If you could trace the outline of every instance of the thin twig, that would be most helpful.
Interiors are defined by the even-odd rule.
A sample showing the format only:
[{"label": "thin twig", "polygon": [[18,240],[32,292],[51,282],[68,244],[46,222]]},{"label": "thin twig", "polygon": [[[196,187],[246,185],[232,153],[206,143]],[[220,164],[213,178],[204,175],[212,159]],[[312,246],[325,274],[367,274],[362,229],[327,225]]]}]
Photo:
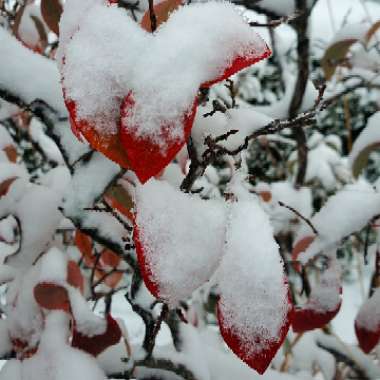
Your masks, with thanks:
[{"label": "thin twig", "polygon": [[280,201],[277,203],[282,207],[284,207],[291,211],[295,214],[306,223],[307,223],[312,230],[316,235],[318,235],[318,231],[309,219],[304,216],[298,211],[292,207]]}]

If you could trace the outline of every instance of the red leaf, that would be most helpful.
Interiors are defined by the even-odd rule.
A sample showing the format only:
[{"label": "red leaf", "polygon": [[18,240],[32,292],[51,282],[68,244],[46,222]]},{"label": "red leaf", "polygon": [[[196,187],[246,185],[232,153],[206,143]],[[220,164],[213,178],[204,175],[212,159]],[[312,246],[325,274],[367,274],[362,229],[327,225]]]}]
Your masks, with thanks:
[{"label": "red leaf", "polygon": [[340,283],[340,271],[338,268],[338,264],[334,262],[330,262],[329,267],[320,275],[320,283],[314,286],[312,290],[309,298],[305,305],[295,308],[292,323],[293,332],[299,333],[323,327],[328,323],[336,316],[340,309],[342,300],[341,300],[342,289]]},{"label": "red leaf", "polygon": [[[126,124],[131,110],[135,105],[132,92],[126,92],[120,108],[121,118],[119,133],[107,135],[98,132],[94,125],[97,121],[92,122],[77,119],[77,105],[70,98],[70,94],[65,94],[66,105],[69,112],[73,131],[78,136],[83,135],[90,144],[92,148],[99,151],[109,158],[125,168],[134,170],[141,182],[145,183],[148,179],[156,175],[170,163],[189,138],[194,119],[197,106],[197,99],[188,104],[187,112],[181,117],[183,131],[182,138],[174,141],[170,141],[168,130],[174,125],[170,119],[163,125],[158,125],[161,129],[161,133],[157,137],[168,145],[162,150],[162,144],[154,144],[150,138],[142,137],[136,134],[135,129]],[[271,51],[266,45],[260,46],[261,51],[257,52],[257,45],[253,38],[252,43],[252,51],[244,52],[245,56],[236,56],[235,59],[229,60],[224,64],[229,66],[221,70],[222,74],[216,78],[212,78],[204,83],[195,83],[194,93],[200,87],[208,87],[265,58],[269,57]],[[158,13],[158,22],[162,22],[168,17],[169,11],[177,3],[173,0],[169,0],[157,5],[157,11],[162,9],[162,15]],[[168,70],[170,70],[170,64],[168,60]]]},{"label": "red leaf", "polygon": [[[289,329],[292,318],[292,308],[291,308],[284,323],[280,329],[277,342],[263,342],[257,339],[252,339],[252,346],[265,343],[269,347],[250,355],[242,341],[241,337],[235,334],[225,327],[224,318],[220,310],[219,303],[218,301],[217,308],[217,315],[220,332],[224,340],[231,350],[243,361],[250,367],[256,370],[259,374],[263,374],[269,366],[275,355],[285,339]],[[291,306],[290,296],[288,301]]]},{"label": "red leaf", "polygon": [[240,71],[258,62],[271,56],[272,52],[268,46],[266,46],[266,50],[259,56],[254,58],[239,57],[235,58],[231,65],[227,68],[225,70],[221,76],[217,78],[204,83],[200,87],[204,88],[208,88],[213,85],[226,79]]},{"label": "red leaf", "polygon": [[107,135],[98,133],[95,126],[83,120],[79,121],[77,119],[76,106],[75,102],[66,98],[65,103],[70,115],[70,121],[73,132],[77,138],[81,140],[80,135],[83,135],[92,148],[100,152],[113,161],[117,163],[123,168],[128,169],[129,167],[129,162],[125,150],[120,142],[120,136],[116,134]]},{"label": "red leaf", "polygon": [[300,333],[324,327],[327,324],[336,316],[340,309],[342,303],[339,303],[335,309],[330,311],[322,311],[320,312],[313,309],[302,308],[295,308],[292,320],[292,328],[295,333]]},{"label": "red leaf", "polygon": [[34,288],[34,296],[38,304],[42,307],[49,310],[62,310],[70,313],[70,303],[68,293],[66,289],[62,286],[51,283],[42,282],[37,284]]},{"label": "red leaf", "polygon": [[150,267],[149,263],[146,262],[145,257],[143,246],[140,241],[138,228],[136,224],[134,224],[133,240],[134,240],[139,267],[145,284],[147,288],[150,292],[155,298],[159,298],[159,289],[158,284],[154,277],[154,275]]},{"label": "red leaf", "polygon": [[297,241],[292,250],[292,256],[293,266],[296,271],[300,273],[302,271],[302,267],[301,264],[296,262],[298,260],[298,256],[307,249],[310,245],[315,239],[315,236],[306,236]]},{"label": "red leaf", "polygon": [[[183,139],[172,142],[163,154],[158,145],[152,143],[150,139],[137,136],[130,131],[127,125],[122,124],[120,130],[121,142],[127,153],[130,165],[138,177],[141,183],[144,183],[152,177],[156,175],[169,164],[187,141],[190,135],[197,108],[197,99],[195,99],[189,114],[184,116],[183,129]],[[125,99],[121,107],[121,121],[125,120],[130,110],[134,105],[133,96],[131,92]],[[164,141],[168,141],[168,127],[161,132],[160,138]]]},{"label": "red leaf", "polygon": [[[190,135],[199,100],[195,99],[190,113],[184,116],[183,128],[184,134],[183,140],[172,142],[169,146],[164,154],[162,152],[159,146],[151,142],[151,140],[139,137],[129,131],[128,126],[123,124],[123,121],[134,106],[133,94],[131,93],[125,98],[121,108],[121,118],[122,124],[120,130],[121,141],[127,152],[130,166],[135,172],[141,182],[144,183],[152,177],[157,175],[171,162],[187,141]],[[234,60],[230,67],[227,68],[221,76],[208,82],[202,84],[201,87],[208,87],[227,78],[241,70],[271,55],[271,50],[267,47],[261,56],[248,59],[243,57],[239,57]],[[168,141],[168,132],[164,129],[160,136],[163,141]],[[171,128],[168,124],[167,128]]]},{"label": "red leaf", "polygon": [[355,332],[358,339],[360,348],[366,353],[368,354],[369,353],[376,347],[380,340],[380,328],[376,331],[371,331],[362,326],[359,326],[355,320]]},{"label": "red leaf", "polygon": [[118,343],[122,336],[121,330],[118,324],[112,317],[109,313],[107,316],[107,326],[106,330],[103,334],[89,337],[79,332],[74,328],[72,343],[72,347],[74,347],[84,351],[96,357],[97,356],[109,347]]},{"label": "red leaf", "polygon": [[365,353],[369,353],[376,347],[380,340],[380,316],[378,312],[378,308],[380,296],[380,292],[379,287],[374,293],[361,307],[356,317],[355,322],[355,331],[361,348]]},{"label": "red leaf", "polygon": [[82,294],[84,293],[84,279],[80,269],[78,265],[75,261],[71,260],[69,260],[67,266],[67,282],[72,286],[79,289]]}]

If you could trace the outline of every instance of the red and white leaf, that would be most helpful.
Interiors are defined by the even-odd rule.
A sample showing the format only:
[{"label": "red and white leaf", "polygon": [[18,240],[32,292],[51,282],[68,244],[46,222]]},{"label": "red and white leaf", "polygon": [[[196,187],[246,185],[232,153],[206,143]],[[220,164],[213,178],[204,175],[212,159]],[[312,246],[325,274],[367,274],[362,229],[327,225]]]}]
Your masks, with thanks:
[{"label": "red and white leaf", "polygon": [[360,348],[366,353],[370,352],[376,347],[380,340],[380,288],[377,288],[373,294],[361,307],[356,317],[355,322],[355,329],[356,335],[358,339]]},{"label": "red and white leaf", "polygon": [[333,259],[328,268],[321,274],[319,284],[313,286],[308,301],[303,305],[299,307],[295,307],[292,322],[293,332],[300,333],[323,327],[331,321],[336,316],[340,309],[342,301],[341,296],[342,291],[341,282],[341,278],[339,264]]},{"label": "red and white leaf", "polygon": [[109,313],[106,318],[107,327],[104,333],[98,335],[88,336],[74,329],[72,341],[72,346],[79,349],[84,351],[94,356],[98,356],[98,355],[109,347],[118,343],[122,337],[122,333],[120,328],[118,324],[115,319],[114,320]]},{"label": "red and white leaf", "polygon": [[220,298],[218,302],[218,319],[221,333],[226,343],[237,356],[251,367],[261,374],[266,370],[285,338],[289,328],[292,311],[292,307],[289,297],[289,291],[278,246],[274,240],[273,233],[268,217],[258,204],[251,202],[236,202],[231,205],[230,216],[226,239],[225,253],[217,277],[220,294]]},{"label": "red and white leaf", "polygon": [[[198,87],[207,87],[270,55],[270,50],[264,42],[228,3],[212,3],[181,6],[153,35],[146,32],[119,8],[95,4],[83,14],[79,29],[72,36],[64,48],[64,63],[62,67],[63,87],[74,130],[87,138],[92,146],[124,167],[133,169],[142,183],[157,174],[168,164],[187,141],[193,123],[197,102]],[[120,137],[123,150],[119,147]],[[90,48],[83,50],[84,45]]]},{"label": "red and white leaf", "polygon": [[155,297],[165,300],[172,306],[176,306],[179,301],[188,297],[201,285],[210,279],[218,265],[222,254],[225,235],[226,214],[223,204],[216,201],[205,201],[183,193],[175,189],[165,182],[152,179],[143,186],[138,187],[136,197],[136,210],[134,238],[138,259],[146,286]]}]

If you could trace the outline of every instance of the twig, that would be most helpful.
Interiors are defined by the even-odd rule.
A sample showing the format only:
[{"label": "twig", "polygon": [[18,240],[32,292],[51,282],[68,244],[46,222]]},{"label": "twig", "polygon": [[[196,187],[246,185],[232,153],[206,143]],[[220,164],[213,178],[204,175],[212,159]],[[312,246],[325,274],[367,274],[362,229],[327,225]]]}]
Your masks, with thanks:
[{"label": "twig", "polygon": [[289,15],[281,17],[277,19],[271,20],[266,23],[261,23],[253,21],[249,23],[250,26],[255,27],[262,27],[275,28],[283,24],[288,24],[294,21],[299,17],[300,17],[304,14],[297,12],[292,15]]},{"label": "twig", "polygon": [[298,211],[292,207],[280,201],[277,203],[282,207],[284,207],[291,211],[304,221],[306,223],[307,223],[312,230],[316,235],[318,235],[318,231],[317,230],[310,220],[304,216]]},{"label": "twig", "polygon": [[153,0],[149,0],[149,11],[151,26],[151,30],[153,34],[157,28],[157,19],[154,11],[154,7]]}]

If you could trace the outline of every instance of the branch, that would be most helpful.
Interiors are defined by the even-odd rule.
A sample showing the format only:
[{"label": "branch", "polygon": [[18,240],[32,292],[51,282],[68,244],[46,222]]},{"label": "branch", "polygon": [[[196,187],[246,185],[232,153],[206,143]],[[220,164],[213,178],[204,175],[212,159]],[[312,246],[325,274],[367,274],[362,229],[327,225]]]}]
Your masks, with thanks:
[{"label": "branch", "polygon": [[[303,17],[298,17],[294,25],[297,35],[298,70],[298,75],[294,91],[289,110],[289,116],[294,117],[298,113],[303,101],[309,77],[310,42],[308,36],[308,15],[307,0],[295,0],[298,13],[302,13]],[[308,159],[308,152],[306,135],[302,127],[296,127],[294,130],[294,136],[297,142],[298,160],[298,170],[295,183],[296,187],[302,186],[304,182],[306,174]]]},{"label": "branch", "polygon": [[186,366],[180,363],[173,363],[171,360],[165,359],[151,358],[136,362],[136,366],[140,367],[144,367],[154,369],[158,369],[172,372],[181,377],[185,380],[197,380],[193,372],[189,370]]}]

